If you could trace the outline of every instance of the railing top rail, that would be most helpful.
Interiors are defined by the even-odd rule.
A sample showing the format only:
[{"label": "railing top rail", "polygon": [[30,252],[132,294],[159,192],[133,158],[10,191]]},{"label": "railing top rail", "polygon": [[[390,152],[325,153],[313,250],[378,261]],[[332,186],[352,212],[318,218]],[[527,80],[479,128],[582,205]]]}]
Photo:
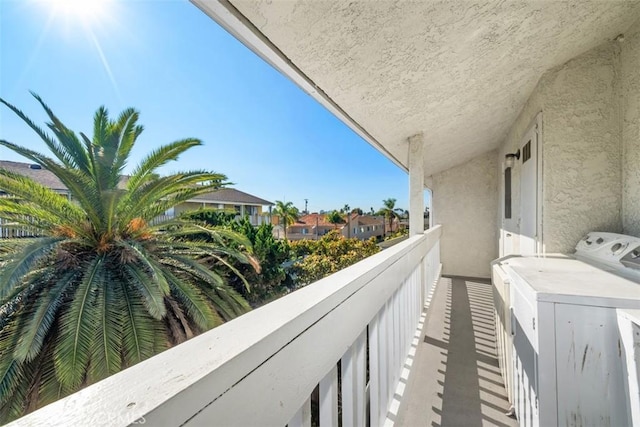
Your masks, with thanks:
[{"label": "railing top rail", "polygon": [[[198,382],[215,374],[215,381],[207,381],[207,388],[197,395],[198,403],[189,398],[189,405],[197,409],[193,415],[224,394],[293,340],[389,268],[401,262],[408,269],[414,267],[435,245],[441,236],[441,227],[437,226],[429,230],[357,263],[328,277],[307,286],[136,365],[15,421],[13,425],[46,426],[54,420],[56,424],[68,426],[121,426],[134,424],[136,420],[142,419],[161,406],[177,409],[185,404],[174,398],[189,389],[199,389]],[[187,422],[189,417],[180,422]]]}]

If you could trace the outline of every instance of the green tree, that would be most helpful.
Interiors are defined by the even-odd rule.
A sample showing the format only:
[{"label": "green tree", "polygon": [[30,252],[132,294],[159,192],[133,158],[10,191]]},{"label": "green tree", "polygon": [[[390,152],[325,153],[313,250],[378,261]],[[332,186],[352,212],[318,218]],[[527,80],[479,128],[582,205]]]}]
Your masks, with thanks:
[{"label": "green tree", "polygon": [[334,229],[337,228],[338,223],[339,224],[344,223],[344,220],[340,212],[334,210],[328,214],[327,213],[327,218],[326,216],[328,222],[334,225]]},{"label": "green tree", "polygon": [[345,204],[343,208],[340,211],[341,213],[348,214],[350,213],[350,209],[351,209],[349,205],[347,204]]},{"label": "green tree", "polygon": [[284,228],[284,237],[287,241],[287,230],[288,226],[292,224],[297,220],[299,213],[298,209],[294,206],[292,202],[286,202],[276,200],[276,204],[273,210],[273,214],[279,216],[281,222]]},{"label": "green tree", "polygon": [[[244,235],[249,239],[253,247],[254,253],[260,264],[261,268],[258,272],[249,265],[232,261],[234,266],[241,272],[243,277],[251,284],[251,289],[247,288],[239,277],[233,275],[229,277],[229,283],[255,307],[263,304],[288,292],[293,285],[291,277],[287,274],[288,270],[283,266],[290,258],[290,248],[287,240],[278,240],[273,237],[273,226],[269,224],[263,224],[255,228],[246,217],[239,221],[235,219],[235,215],[226,215],[222,212],[209,209],[186,213],[188,218],[210,225],[224,226]],[[197,238],[208,238],[204,235]]]},{"label": "green tree", "polygon": [[334,229],[317,241],[311,240],[303,240],[292,242],[291,247],[294,255],[300,259],[293,266],[294,272],[300,285],[309,284],[349,266],[367,257],[376,253],[380,250],[373,237],[365,242],[355,238],[345,238]]},{"label": "green tree", "polygon": [[389,229],[391,233],[392,229],[392,225],[394,219],[399,217],[395,207],[396,199],[394,198],[391,198],[383,200],[383,206],[378,212],[379,215],[384,215],[385,219],[389,222]]},{"label": "green tree", "polygon": [[[227,178],[222,174],[197,170],[162,176],[155,175],[156,170],[202,142],[196,139],[183,139],[155,149],[140,162],[124,185],[119,185],[132,149],[143,128],[137,124],[138,112],[128,108],[113,121],[104,107],[99,108],[94,117],[93,137],[75,133],[65,126],[35,93],[50,120],[47,125],[55,139],[7,101],[0,100],[33,129],[49,148],[51,157],[4,140],[0,144],[48,170],[64,182],[72,197],[72,201],[24,176],[0,168],[0,188],[15,198],[0,198],[0,218],[16,226],[27,226],[43,237],[23,240],[2,246],[0,281],[0,413],[4,421],[16,417],[106,377],[238,315],[250,309],[246,301],[227,284],[222,273],[214,268],[217,262],[237,273],[227,258],[250,264],[249,240],[232,231],[208,229],[180,219],[151,226],[154,219],[173,206],[224,185]],[[193,242],[186,238],[195,233],[207,233],[217,243]],[[226,245],[229,241],[235,242],[236,248]]]}]

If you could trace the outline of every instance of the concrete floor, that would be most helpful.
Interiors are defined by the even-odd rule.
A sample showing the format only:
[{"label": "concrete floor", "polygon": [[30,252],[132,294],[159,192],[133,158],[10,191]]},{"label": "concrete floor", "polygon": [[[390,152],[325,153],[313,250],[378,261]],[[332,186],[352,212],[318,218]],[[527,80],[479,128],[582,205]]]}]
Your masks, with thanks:
[{"label": "concrete floor", "polygon": [[517,426],[517,422],[505,415],[509,405],[496,357],[491,284],[487,280],[453,277],[442,277],[438,284],[428,311],[420,342],[413,361],[411,370],[395,421],[395,426],[426,426],[433,427],[466,426],[495,426],[506,427]]}]

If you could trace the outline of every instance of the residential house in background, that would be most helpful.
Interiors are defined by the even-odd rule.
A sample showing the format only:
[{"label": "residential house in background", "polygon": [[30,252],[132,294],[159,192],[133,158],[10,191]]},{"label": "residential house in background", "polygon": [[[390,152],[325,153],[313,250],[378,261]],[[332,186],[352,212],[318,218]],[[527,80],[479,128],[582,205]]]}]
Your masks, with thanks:
[{"label": "residential house in background", "polygon": [[[62,196],[66,197],[70,197],[67,187],[52,173],[39,165],[19,162],[7,161],[0,161],[0,168],[18,174],[23,175],[58,193]],[[33,230],[27,227],[22,227],[18,228],[3,226],[6,220],[0,219],[0,238],[30,237],[34,235]],[[10,195],[4,191],[0,190],[0,197],[8,197]]]},{"label": "residential house in background", "polygon": [[[321,213],[313,213],[300,216],[296,222],[287,228],[287,240],[294,240],[311,239],[316,240],[333,230],[338,230],[342,236],[349,238],[354,237],[362,240],[366,240],[373,237],[379,240],[384,237],[385,220],[383,216],[360,215],[356,213],[351,213],[348,219],[344,223],[336,224],[329,223],[327,219],[328,215]],[[274,228],[274,236],[277,238],[284,238],[284,233],[282,225],[276,225]]]},{"label": "residential house in background", "polygon": [[378,240],[382,240],[385,235],[385,219],[383,216],[363,215],[356,215],[352,217],[351,226],[351,236],[356,237],[362,240],[366,240],[372,237],[376,238]]},{"label": "residential house in background", "polygon": [[[19,162],[7,161],[0,161],[0,168],[8,171],[28,177],[46,187],[49,188],[62,195],[69,196],[69,192],[66,186],[52,173],[39,165]],[[5,196],[8,194],[1,190],[0,191],[0,196]]]},{"label": "residential house in background", "polygon": [[[203,208],[219,209],[229,212],[236,212],[239,218],[247,216],[253,225],[257,226],[261,224],[270,222],[270,213],[272,202],[260,198],[233,188],[223,188],[213,192],[198,196],[167,211],[161,218],[171,218],[184,212],[196,210]],[[68,188],[50,171],[36,164],[8,161],[0,161],[0,168],[19,174],[24,175],[66,197],[71,197]],[[33,234],[27,229],[17,229],[2,227],[0,222],[0,238],[29,236]],[[127,176],[123,176],[120,183],[120,188],[126,184]],[[0,196],[7,196],[7,194],[0,191]]]},{"label": "residential house in background", "polygon": [[223,210],[229,212],[235,212],[239,218],[248,217],[254,226],[258,226],[264,223],[270,223],[271,207],[275,204],[266,200],[233,188],[224,188],[199,196],[177,206],[166,214],[169,215],[177,215],[186,212],[205,208]]}]

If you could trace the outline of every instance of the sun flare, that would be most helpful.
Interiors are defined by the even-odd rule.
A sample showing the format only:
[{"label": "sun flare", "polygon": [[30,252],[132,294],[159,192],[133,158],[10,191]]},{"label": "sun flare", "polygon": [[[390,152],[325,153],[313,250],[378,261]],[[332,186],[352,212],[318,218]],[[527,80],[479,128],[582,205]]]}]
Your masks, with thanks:
[{"label": "sun flare", "polygon": [[76,19],[84,23],[98,20],[105,17],[108,12],[108,3],[112,0],[48,0],[48,3],[51,5],[53,13],[68,19]]}]

